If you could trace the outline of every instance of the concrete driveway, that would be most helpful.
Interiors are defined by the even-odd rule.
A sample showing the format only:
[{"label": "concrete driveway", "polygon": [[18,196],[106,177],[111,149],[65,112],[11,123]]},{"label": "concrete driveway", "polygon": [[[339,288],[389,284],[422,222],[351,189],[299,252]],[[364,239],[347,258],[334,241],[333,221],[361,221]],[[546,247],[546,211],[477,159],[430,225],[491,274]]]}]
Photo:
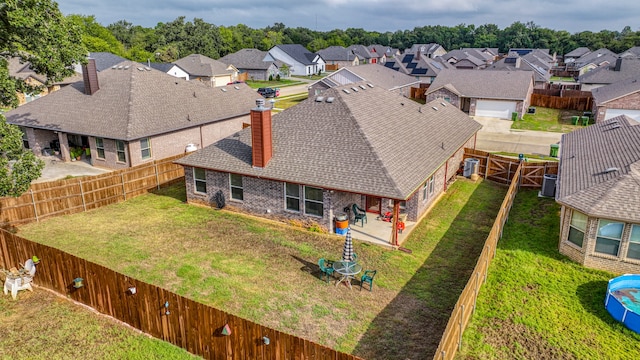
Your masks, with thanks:
[{"label": "concrete driveway", "polygon": [[512,121],[508,120],[493,118],[475,117],[473,118],[484,126],[478,133],[476,145],[476,149],[492,152],[503,152],[518,153],[534,155],[544,155],[548,156],[550,152],[550,145],[559,143],[562,133],[521,130],[511,130]]},{"label": "concrete driveway", "polygon": [[109,170],[94,167],[84,160],[69,162],[65,162],[54,156],[47,156],[45,157],[41,157],[45,162],[45,167],[43,170],[41,177],[34,181],[34,183],[63,179],[69,176],[77,177],[79,176],[96,175],[105,173],[111,171]]}]

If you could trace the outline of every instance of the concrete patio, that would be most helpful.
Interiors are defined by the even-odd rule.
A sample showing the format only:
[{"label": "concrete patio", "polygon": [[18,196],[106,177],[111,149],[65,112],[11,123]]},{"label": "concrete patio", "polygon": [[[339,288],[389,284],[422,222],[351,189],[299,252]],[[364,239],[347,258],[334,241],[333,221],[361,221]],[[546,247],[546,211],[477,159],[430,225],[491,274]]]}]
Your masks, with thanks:
[{"label": "concrete patio", "polygon": [[[367,222],[365,222],[363,227],[360,221],[356,224],[350,222],[349,227],[351,228],[352,238],[391,248],[395,247],[390,244],[392,232],[392,223],[377,219],[378,214],[371,213],[367,213]],[[398,243],[402,245],[416,225],[416,222],[406,221],[405,224],[405,228],[402,233],[398,233]]]}]

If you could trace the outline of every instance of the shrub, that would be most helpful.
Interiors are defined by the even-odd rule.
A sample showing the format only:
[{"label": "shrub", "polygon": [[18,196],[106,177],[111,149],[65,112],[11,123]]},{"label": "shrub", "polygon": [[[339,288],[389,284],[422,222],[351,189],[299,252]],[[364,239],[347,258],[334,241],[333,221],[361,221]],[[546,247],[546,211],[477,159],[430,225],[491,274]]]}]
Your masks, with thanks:
[{"label": "shrub", "polygon": [[269,76],[268,80],[271,81],[273,81],[273,75],[269,75]]},{"label": "shrub", "polygon": [[281,79],[281,78],[280,74],[277,74],[276,77],[276,81],[280,81]]}]

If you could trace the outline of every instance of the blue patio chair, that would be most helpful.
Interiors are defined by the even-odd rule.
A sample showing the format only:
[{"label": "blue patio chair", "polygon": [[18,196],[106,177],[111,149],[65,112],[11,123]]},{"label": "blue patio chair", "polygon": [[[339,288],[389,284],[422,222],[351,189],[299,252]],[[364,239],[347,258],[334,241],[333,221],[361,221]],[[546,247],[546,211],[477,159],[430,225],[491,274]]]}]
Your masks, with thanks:
[{"label": "blue patio chair", "polygon": [[367,219],[366,212],[362,209],[358,207],[358,205],[354,203],[352,206],[353,211],[354,215],[354,224],[358,224],[357,223],[359,219],[361,222],[362,228],[367,221]]},{"label": "blue patio chair", "polygon": [[372,286],[373,280],[377,272],[377,270],[365,270],[365,271],[361,278],[360,286],[360,290],[362,290],[362,287],[364,283],[368,283],[369,285],[369,291],[373,290],[372,289]]},{"label": "blue patio chair", "polygon": [[329,277],[333,275],[334,271],[333,267],[331,265],[330,266],[328,261],[323,258],[320,258],[318,264],[321,271],[321,281],[326,274],[326,281],[328,284],[329,280]]}]

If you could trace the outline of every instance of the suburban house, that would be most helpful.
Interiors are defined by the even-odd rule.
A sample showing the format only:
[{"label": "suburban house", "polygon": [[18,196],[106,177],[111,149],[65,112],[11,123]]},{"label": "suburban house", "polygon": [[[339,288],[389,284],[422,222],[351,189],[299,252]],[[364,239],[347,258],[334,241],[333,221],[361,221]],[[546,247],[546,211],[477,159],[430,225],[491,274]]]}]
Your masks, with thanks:
[{"label": "suburban house", "polygon": [[327,89],[347,85],[353,85],[364,82],[369,83],[395,93],[408,97],[412,86],[419,87],[420,81],[410,76],[398,72],[383,66],[372,64],[367,64],[354,67],[342,68],[313,83],[309,87],[309,97],[320,95]]},{"label": "suburban house", "polygon": [[220,61],[212,59],[203,55],[193,54],[173,62],[176,65],[188,74],[186,80],[198,80],[206,83],[210,86],[215,87],[223,86],[237,79],[238,70],[232,65],[228,65]]},{"label": "suburban house", "polygon": [[561,142],[561,153],[555,199],[561,206],[561,228],[559,242],[559,251],[573,260],[586,266],[616,273],[640,273],[640,123],[626,116],[621,115],[563,135]]},{"label": "suburban house", "polygon": [[551,64],[545,63],[536,57],[531,53],[521,57],[516,53],[512,53],[487,67],[487,70],[518,71],[531,71],[534,75],[534,88],[546,89],[546,84],[550,83],[551,73]]},{"label": "suburban house", "polygon": [[377,53],[380,57],[380,63],[386,62],[386,60],[394,58],[401,55],[399,49],[377,44],[368,46],[369,51]]},{"label": "suburban house", "polygon": [[436,43],[430,43],[428,44],[416,44],[412,45],[412,47],[405,50],[403,54],[413,54],[418,55],[422,54],[428,58],[433,58],[441,56],[448,52],[440,45]]},{"label": "suburban house", "polygon": [[130,61],[126,61],[98,73],[91,58],[83,71],[84,80],[63,88],[51,94],[6,113],[7,122],[21,127],[25,135],[25,141],[36,154],[57,154],[65,161],[72,161],[71,154],[83,157],[95,166],[114,169],[124,168],[184,153],[188,146],[205,146],[240,130],[244,123],[249,122],[249,108],[258,95],[245,84],[214,88],[198,82],[180,80],[161,72]]},{"label": "suburban house", "polygon": [[[356,204],[370,214],[391,212],[397,220],[402,212],[408,221],[418,221],[455,177],[461,163],[465,147],[475,148],[475,136],[481,125],[454,107],[440,100],[423,105],[392,93],[385,89],[364,82],[328,89],[320,96],[308,99],[272,117],[271,111],[259,103],[251,112],[251,126],[175,162],[184,165],[188,203],[223,204],[262,216],[279,219],[291,219],[333,230],[334,217]],[[397,231],[391,231],[391,245],[397,245]],[[368,222],[375,221],[371,215]]]},{"label": "suburban house", "polygon": [[452,68],[454,67],[442,59],[442,57],[432,58],[428,58],[422,54],[405,54],[389,60],[383,65],[389,68],[411,76],[423,83],[427,84],[431,84],[441,70]]},{"label": "suburban house", "polygon": [[325,71],[325,61],[320,55],[312,53],[303,46],[299,44],[280,44],[282,45],[277,45],[270,49],[264,59],[266,61],[280,61],[289,67],[289,73],[292,75],[304,75],[302,76],[317,74]]},{"label": "suburban house", "polygon": [[640,46],[634,46],[623,52],[619,54],[619,57],[624,58],[640,58]]},{"label": "suburban house", "polygon": [[166,73],[172,76],[186,80],[189,80],[189,75],[185,70],[181,68],[177,65],[172,63],[161,63],[147,62],[147,66],[159,71]]},{"label": "suburban house", "polygon": [[236,68],[242,74],[247,74],[247,78],[251,80],[266,81],[279,75],[282,77],[288,76],[288,74],[281,74],[279,68],[279,62],[269,61],[264,61],[267,54],[267,52],[252,48],[242,49],[234,53],[225,56],[219,59],[219,61]]},{"label": "suburban house", "polygon": [[16,57],[7,58],[8,66],[8,76],[15,78],[20,79],[28,85],[41,88],[40,93],[29,93],[25,94],[18,91],[17,95],[19,106],[27,103],[46,95],[72,83],[82,80],[82,75],[77,73],[62,80],[48,85],[48,80],[46,76],[36,73],[31,67],[31,63],[27,62],[22,62],[20,58]]},{"label": "suburban house", "polygon": [[483,69],[492,64],[498,55],[494,54],[485,48],[475,49],[477,48],[465,48],[461,49],[450,51],[440,57],[458,69]]},{"label": "suburban house", "polygon": [[351,51],[356,55],[364,60],[360,63],[367,64],[375,64],[379,62],[380,56],[375,52],[370,52],[366,46],[362,45],[350,45],[347,49]]},{"label": "suburban house", "polygon": [[615,53],[605,48],[602,48],[586,54],[578,58],[573,62],[568,64],[568,65],[572,66],[574,70],[578,72],[579,76],[599,67],[604,66],[615,63],[615,62],[618,57]]},{"label": "suburban house", "polygon": [[320,55],[325,62],[325,66],[331,66],[335,70],[345,67],[359,65],[361,58],[350,50],[341,46],[332,46],[318,51],[317,54]]},{"label": "suburban house", "polygon": [[[124,61],[127,61],[127,59],[109,52],[90,52],[88,58],[95,60],[96,70],[99,72],[107,69],[111,69],[115,65],[119,64]],[[81,65],[77,65],[75,71],[82,74],[82,69]]]},{"label": "suburban house", "polygon": [[533,80],[534,74],[529,71],[510,71],[488,70],[477,71],[455,70],[442,70],[428,89],[426,96],[427,103],[436,99],[444,99],[471,116],[492,117],[506,119],[513,119],[513,113],[517,113],[517,117],[521,118],[528,109],[534,86]]},{"label": "suburban house", "polygon": [[580,82],[582,91],[593,91],[594,89],[640,75],[640,59],[632,58],[618,58],[613,63],[602,66],[586,73],[580,76],[577,80]]},{"label": "suburban house", "polygon": [[574,62],[579,58],[591,52],[590,48],[584,47],[580,47],[575,49],[564,55],[563,60],[564,63],[566,64]]},{"label": "suburban house", "polygon": [[593,103],[594,108],[593,112],[595,122],[598,123],[621,115],[625,115],[637,121],[640,121],[640,72],[636,77],[626,79],[612,84],[596,88],[591,91],[594,99]]}]

